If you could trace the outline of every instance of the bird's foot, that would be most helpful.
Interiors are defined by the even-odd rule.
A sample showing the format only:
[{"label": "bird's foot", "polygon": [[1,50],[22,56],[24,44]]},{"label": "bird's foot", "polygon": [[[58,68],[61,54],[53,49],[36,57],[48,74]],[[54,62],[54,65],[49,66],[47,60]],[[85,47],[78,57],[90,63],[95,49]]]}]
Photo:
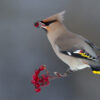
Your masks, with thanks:
[{"label": "bird's foot", "polygon": [[62,74],[58,72],[54,72],[55,76],[49,76],[49,79],[52,80],[56,79],[61,78],[67,77],[67,73],[64,73]]},{"label": "bird's foot", "polygon": [[57,76],[55,77],[62,78],[67,77],[67,76],[73,72],[73,71],[69,69],[64,73],[62,74],[58,72],[54,72],[54,74]]},{"label": "bird's foot", "polygon": [[69,69],[64,73],[62,74],[58,72],[54,72],[54,75],[56,76],[49,76],[49,79],[52,80],[60,78],[62,78],[66,77],[73,72],[73,71]]},{"label": "bird's foot", "polygon": [[66,72],[62,74],[58,72],[54,72],[54,73],[56,76],[56,77],[60,78],[67,77],[68,76],[67,72]]}]

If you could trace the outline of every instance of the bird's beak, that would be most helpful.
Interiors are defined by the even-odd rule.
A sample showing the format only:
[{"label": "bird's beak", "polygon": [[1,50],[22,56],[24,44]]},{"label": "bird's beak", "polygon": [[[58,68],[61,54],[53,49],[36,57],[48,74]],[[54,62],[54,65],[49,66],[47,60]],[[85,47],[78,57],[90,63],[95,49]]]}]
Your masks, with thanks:
[{"label": "bird's beak", "polygon": [[45,30],[49,31],[49,27],[45,25],[46,24],[42,21],[39,22],[41,28],[45,29]]},{"label": "bird's beak", "polygon": [[44,24],[43,21],[39,21],[39,22],[34,23],[34,25],[36,28],[40,28],[39,27],[44,29],[48,31],[49,29],[49,27]]},{"label": "bird's beak", "polygon": [[41,28],[45,28],[46,30],[46,25],[41,21],[40,20],[39,24]]}]

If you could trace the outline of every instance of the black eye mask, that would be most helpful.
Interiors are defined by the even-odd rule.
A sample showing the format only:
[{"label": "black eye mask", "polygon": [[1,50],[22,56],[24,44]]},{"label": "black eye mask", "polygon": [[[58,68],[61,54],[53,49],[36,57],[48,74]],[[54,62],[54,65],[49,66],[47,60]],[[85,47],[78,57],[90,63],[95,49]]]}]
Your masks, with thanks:
[{"label": "black eye mask", "polygon": [[47,26],[48,26],[52,23],[56,22],[58,20],[51,20],[53,21],[46,22],[40,21],[43,23]]}]

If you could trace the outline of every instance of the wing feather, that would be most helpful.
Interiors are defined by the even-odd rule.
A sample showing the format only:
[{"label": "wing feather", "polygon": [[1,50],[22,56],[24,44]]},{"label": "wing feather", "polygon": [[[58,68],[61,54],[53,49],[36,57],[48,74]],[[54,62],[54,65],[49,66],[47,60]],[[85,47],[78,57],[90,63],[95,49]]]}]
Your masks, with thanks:
[{"label": "wing feather", "polygon": [[61,51],[60,52],[66,55],[75,57],[84,59],[96,61],[95,60],[98,58],[94,57],[88,53],[83,49],[79,49],[81,50],[77,50],[73,51],[74,50]]}]

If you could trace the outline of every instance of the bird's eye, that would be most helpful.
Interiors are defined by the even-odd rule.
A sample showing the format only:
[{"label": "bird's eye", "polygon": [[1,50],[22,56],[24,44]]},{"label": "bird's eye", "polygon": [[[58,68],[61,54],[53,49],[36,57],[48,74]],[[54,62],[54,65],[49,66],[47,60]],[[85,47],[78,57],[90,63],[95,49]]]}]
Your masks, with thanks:
[{"label": "bird's eye", "polygon": [[51,20],[53,21],[46,22],[40,21],[43,23],[47,26],[48,26],[52,23],[56,22],[58,20]]}]

